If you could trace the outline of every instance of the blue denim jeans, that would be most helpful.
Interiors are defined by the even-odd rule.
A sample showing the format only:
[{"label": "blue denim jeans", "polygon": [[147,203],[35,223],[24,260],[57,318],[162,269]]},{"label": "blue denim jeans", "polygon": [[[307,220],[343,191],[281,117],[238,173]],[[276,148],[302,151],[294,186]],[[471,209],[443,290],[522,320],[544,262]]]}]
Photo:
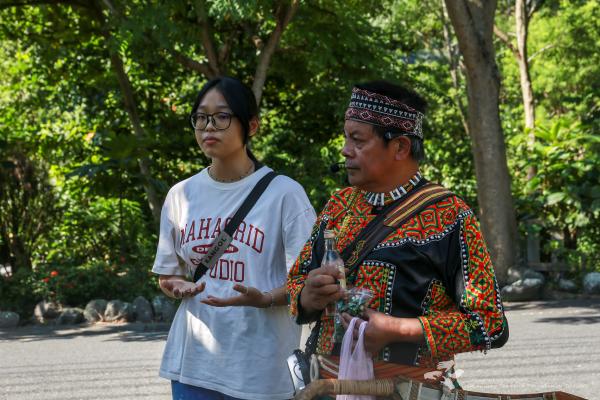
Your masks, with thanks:
[{"label": "blue denim jeans", "polygon": [[239,400],[239,399],[224,394],[219,392],[182,383],[173,380],[171,381],[172,393],[172,399],[175,400]]}]

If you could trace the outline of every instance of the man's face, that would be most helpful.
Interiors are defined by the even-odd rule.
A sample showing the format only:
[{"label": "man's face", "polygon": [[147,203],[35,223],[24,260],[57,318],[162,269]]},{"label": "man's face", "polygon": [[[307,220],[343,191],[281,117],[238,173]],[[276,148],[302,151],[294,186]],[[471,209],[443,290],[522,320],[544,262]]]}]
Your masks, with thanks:
[{"label": "man's face", "polygon": [[347,119],[344,126],[345,143],[341,153],[346,158],[345,165],[347,170],[348,178],[350,184],[364,190],[376,192],[381,192],[387,190],[391,190],[386,183],[388,182],[390,173],[396,166],[394,162],[395,152],[396,146],[390,144],[386,146],[383,140],[374,130],[372,125]]}]

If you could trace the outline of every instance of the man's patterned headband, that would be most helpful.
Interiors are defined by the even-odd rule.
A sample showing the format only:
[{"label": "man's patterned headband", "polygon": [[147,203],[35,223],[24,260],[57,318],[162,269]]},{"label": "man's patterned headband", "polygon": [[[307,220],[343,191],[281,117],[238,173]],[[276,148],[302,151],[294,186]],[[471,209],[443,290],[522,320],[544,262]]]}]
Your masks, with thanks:
[{"label": "man's patterned headband", "polygon": [[352,91],[351,100],[348,108],[345,114],[345,119],[354,120],[380,126],[397,128],[408,135],[415,135],[423,140],[422,126],[423,114],[415,109],[389,97],[355,87]]}]

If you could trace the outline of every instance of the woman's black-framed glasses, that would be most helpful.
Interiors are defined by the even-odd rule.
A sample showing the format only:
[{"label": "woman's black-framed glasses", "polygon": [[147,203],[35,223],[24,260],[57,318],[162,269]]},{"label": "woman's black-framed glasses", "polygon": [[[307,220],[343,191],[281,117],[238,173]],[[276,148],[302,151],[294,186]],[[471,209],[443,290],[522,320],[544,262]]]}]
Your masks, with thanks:
[{"label": "woman's black-framed glasses", "polygon": [[230,127],[232,118],[235,115],[228,113],[224,112],[220,112],[209,114],[198,112],[191,115],[190,120],[192,127],[196,130],[204,130],[208,126],[209,120],[215,129],[220,130],[224,130]]}]

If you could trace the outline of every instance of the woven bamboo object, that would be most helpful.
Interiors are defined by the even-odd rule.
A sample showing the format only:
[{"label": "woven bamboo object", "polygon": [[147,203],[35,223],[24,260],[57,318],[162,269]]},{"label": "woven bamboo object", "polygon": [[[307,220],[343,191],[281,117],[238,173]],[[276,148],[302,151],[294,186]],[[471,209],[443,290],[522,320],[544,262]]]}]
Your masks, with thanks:
[{"label": "woven bamboo object", "polygon": [[487,400],[491,399],[500,400],[518,400],[522,399],[535,400],[587,400],[580,397],[559,391],[553,392],[529,394],[498,394],[474,392],[461,390],[455,390],[444,397],[441,385],[423,383],[406,378],[399,377],[395,379],[380,379],[360,381],[352,380],[322,379],[312,382],[295,396],[295,400],[311,400],[319,396],[334,396],[340,394],[369,395],[397,400]]}]

